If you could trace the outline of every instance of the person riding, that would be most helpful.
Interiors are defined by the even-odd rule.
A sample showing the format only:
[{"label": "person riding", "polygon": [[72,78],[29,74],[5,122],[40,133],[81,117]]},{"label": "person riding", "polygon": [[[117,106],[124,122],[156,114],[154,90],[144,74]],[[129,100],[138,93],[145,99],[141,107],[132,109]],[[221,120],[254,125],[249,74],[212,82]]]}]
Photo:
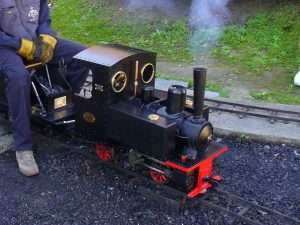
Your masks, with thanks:
[{"label": "person riding", "polygon": [[28,63],[40,62],[51,66],[58,66],[62,59],[67,67],[67,72],[66,77],[75,91],[80,89],[81,84],[84,82],[87,70],[72,60],[73,56],[87,47],[57,37],[57,33],[52,30],[48,4],[48,0],[0,0],[0,74],[5,77],[5,91],[8,103],[9,111],[12,119],[12,123],[14,142],[14,149],[16,152],[16,158],[20,172],[26,176],[33,176],[39,174],[39,168],[34,157],[32,147],[31,126],[30,122],[31,112],[30,92],[31,88],[31,80],[29,72],[24,66]]}]

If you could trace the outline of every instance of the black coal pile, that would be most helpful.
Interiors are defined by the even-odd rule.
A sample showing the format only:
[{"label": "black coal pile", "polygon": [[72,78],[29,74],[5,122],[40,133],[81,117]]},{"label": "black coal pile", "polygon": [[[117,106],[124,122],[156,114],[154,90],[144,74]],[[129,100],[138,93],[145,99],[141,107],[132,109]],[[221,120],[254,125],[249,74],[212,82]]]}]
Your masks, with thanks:
[{"label": "black coal pile", "polygon": [[[71,150],[41,139],[39,145],[37,153],[37,159],[40,165],[41,175],[33,178],[26,178],[18,173],[13,151],[0,156],[0,225],[7,225],[51,225],[55,224],[64,225],[89,225],[93,224],[106,225],[148,224],[197,225],[207,225],[212,224],[220,213],[211,210],[200,208],[188,209],[178,213],[167,209],[153,200],[149,200],[137,193],[136,188],[127,181],[126,177],[115,171],[97,163],[96,159],[87,158],[80,154],[68,152]],[[221,186],[225,190],[237,194],[246,199],[251,200],[299,218],[300,212],[300,171],[299,167],[300,161],[300,150],[292,146],[259,144],[254,142],[242,142],[238,140],[224,139],[232,150],[217,161],[217,168],[225,178]],[[276,224],[276,220],[269,223]]]}]

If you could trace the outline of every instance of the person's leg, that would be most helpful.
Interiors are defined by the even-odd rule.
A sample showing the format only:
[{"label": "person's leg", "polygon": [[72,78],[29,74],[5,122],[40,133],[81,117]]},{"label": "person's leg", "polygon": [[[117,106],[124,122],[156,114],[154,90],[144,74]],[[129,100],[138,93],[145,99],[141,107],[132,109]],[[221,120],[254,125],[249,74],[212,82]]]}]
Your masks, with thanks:
[{"label": "person's leg", "polygon": [[52,64],[57,65],[62,59],[67,66],[67,72],[66,77],[75,92],[77,92],[85,81],[87,74],[87,69],[83,67],[73,60],[73,56],[74,56],[85,49],[86,49],[86,47],[77,43],[62,39],[59,39],[54,53],[54,57],[52,61],[51,60],[50,65]]},{"label": "person's leg", "polygon": [[6,96],[8,101],[9,109],[12,119],[12,123],[14,135],[15,145],[15,150],[19,151],[32,149],[31,135],[30,118],[31,113],[30,94],[30,78],[29,73],[24,66],[23,61],[13,50],[7,49],[0,49],[0,70],[5,76],[6,90]]},{"label": "person's leg", "polygon": [[1,73],[5,75],[6,90],[5,90],[8,103],[9,109],[12,119],[13,132],[14,140],[14,144],[16,152],[16,156],[20,172],[27,176],[37,175],[39,171],[38,167],[34,159],[32,149],[31,131],[30,122],[31,111],[30,94],[30,84],[31,84],[29,72],[26,69],[20,56],[17,55],[13,50],[4,48],[0,48],[0,69]]}]

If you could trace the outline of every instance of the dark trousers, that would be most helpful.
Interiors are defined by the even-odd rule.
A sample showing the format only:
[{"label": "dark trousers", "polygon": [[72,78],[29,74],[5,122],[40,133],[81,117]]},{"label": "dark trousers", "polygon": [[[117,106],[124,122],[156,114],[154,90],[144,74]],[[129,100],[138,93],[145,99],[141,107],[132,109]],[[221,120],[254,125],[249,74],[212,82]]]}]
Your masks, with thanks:
[{"label": "dark trousers", "polygon": [[[13,129],[15,150],[19,151],[32,149],[31,130],[30,120],[31,114],[30,92],[31,88],[31,81],[29,73],[26,69],[22,58],[13,50],[9,48],[0,48],[0,72],[5,75],[6,87],[6,96],[8,101],[9,109],[12,119],[12,123]],[[74,90],[78,90],[84,81],[86,73],[86,69],[82,67],[72,60],[72,57],[86,48],[82,45],[65,40],[59,38],[54,54],[54,58],[49,64],[49,66],[57,66],[60,61],[63,60],[67,66],[67,78]]]}]

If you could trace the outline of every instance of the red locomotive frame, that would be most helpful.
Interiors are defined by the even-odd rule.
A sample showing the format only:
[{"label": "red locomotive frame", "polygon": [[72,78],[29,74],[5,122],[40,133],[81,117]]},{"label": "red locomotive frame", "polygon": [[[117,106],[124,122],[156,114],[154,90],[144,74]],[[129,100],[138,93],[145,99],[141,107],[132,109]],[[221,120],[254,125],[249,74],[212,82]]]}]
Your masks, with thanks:
[{"label": "red locomotive frame", "polygon": [[166,161],[165,166],[181,171],[187,174],[193,173],[194,172],[198,172],[197,183],[194,189],[187,194],[188,198],[193,198],[205,193],[206,193],[207,190],[213,186],[210,181],[214,181],[218,182],[222,180],[222,177],[219,175],[214,175],[213,172],[213,164],[214,160],[221,156],[223,154],[228,151],[228,147],[226,146],[221,148],[212,154],[206,157],[198,163],[188,168],[181,165],[175,163],[171,161]]},{"label": "red locomotive frame", "polygon": [[[202,160],[195,164],[190,167],[187,167],[183,165],[178,164],[177,162],[169,161],[164,162],[164,166],[167,168],[170,168],[174,170],[180,171],[187,175],[195,173],[197,177],[196,183],[192,190],[187,193],[187,196],[190,200],[206,193],[209,189],[213,187],[212,182],[217,183],[221,181],[222,177],[213,173],[213,165],[215,160],[223,154],[229,150],[227,146],[218,146],[216,150],[210,154],[206,155]],[[103,144],[96,144],[96,153],[100,160],[104,162],[108,162],[113,160],[114,155],[114,149]],[[169,178],[165,175],[160,173],[154,170],[150,170],[149,173],[151,179],[156,183],[162,185],[167,185]],[[181,160],[186,162],[186,159]]]}]

